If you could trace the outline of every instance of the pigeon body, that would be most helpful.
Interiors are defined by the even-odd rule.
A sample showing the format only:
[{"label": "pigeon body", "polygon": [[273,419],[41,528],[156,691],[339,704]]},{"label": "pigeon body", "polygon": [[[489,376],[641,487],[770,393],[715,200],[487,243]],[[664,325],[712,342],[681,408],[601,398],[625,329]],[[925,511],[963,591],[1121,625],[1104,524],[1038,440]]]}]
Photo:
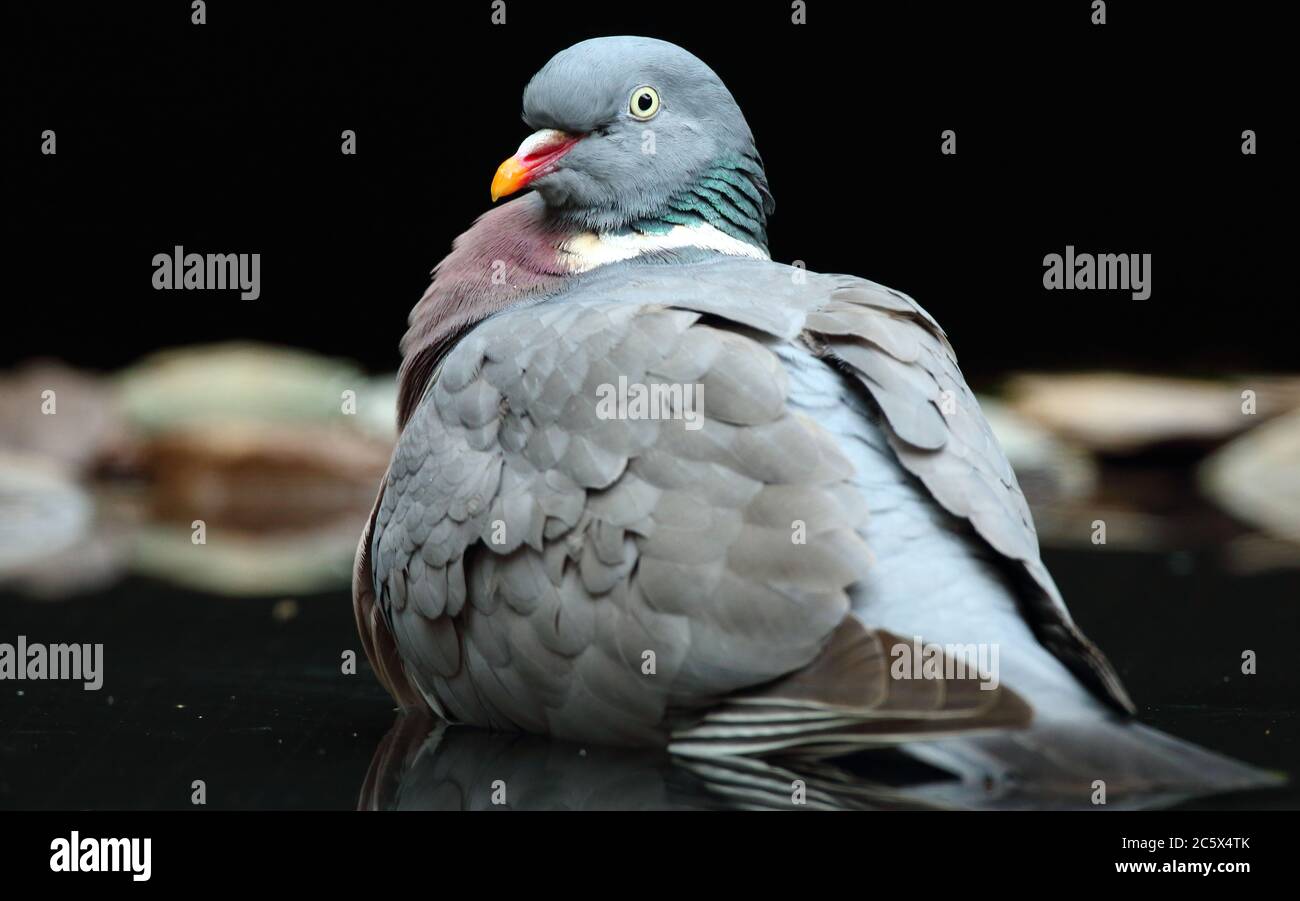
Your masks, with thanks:
[{"label": "pigeon body", "polygon": [[[456,244],[411,316],[398,388],[401,434],[359,551],[353,594],[361,636],[378,675],[403,707],[426,707],[450,722],[611,744],[665,746],[685,759],[775,754],[821,756],[893,745],[972,784],[998,786],[1006,807],[1028,802],[1046,788],[1085,799],[1095,779],[1112,779],[1111,790],[1187,792],[1258,785],[1260,773],[1133,724],[1132,705],[1110,663],[1074,624],[1040,556],[1029,508],[937,322],[908,296],[860,278],[806,272],[768,259],[765,227],[773,202],[751,134],[729,92],[704,64],[676,46],[638,37],[587,41],[557,55],[525,89],[525,120],[538,130],[498,172],[492,195],[538,189],[483,216]],[[656,417],[604,405],[616,385],[665,400]],[[997,672],[964,673],[964,650],[994,649]],[[934,667],[915,678],[899,661],[924,643]]]}]

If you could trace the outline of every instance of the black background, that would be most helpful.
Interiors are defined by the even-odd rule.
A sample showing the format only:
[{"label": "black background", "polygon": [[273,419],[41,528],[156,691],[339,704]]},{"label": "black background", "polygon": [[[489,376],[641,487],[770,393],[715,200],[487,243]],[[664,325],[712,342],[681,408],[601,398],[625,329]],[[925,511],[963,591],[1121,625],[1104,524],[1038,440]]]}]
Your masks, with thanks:
[{"label": "black background", "polygon": [[[518,116],[522,86],[553,53],[587,36],[630,33],[673,39],[711,64],[732,90],[755,132],[778,203],[771,231],[773,258],[866,276],[913,294],[943,322],[976,384],[1009,369],[1119,366],[1198,373],[1294,368],[1292,253],[1294,178],[1292,36],[1278,4],[1111,2],[1106,26],[1093,26],[1089,2],[854,4],[810,0],[807,26],[791,25],[789,2],[701,3],[509,2],[505,26],[492,26],[490,0],[454,3],[208,4],[208,25],[192,26],[189,3],[49,4],[16,13],[5,29],[4,302],[0,365],[43,354],[102,369],[123,365],[158,347],[246,337],[305,346],[392,370],[405,317],[453,238],[487,207],[492,171],[528,132]],[[1069,244],[1086,251],[1153,253],[1153,297],[1139,302],[1123,292],[1047,292],[1042,289],[1042,257]],[[151,257],[178,244],[197,252],[261,252],[262,295],[253,302],[228,293],[154,291]],[[950,127],[959,135],[956,157],[940,155],[940,133]],[[358,132],[357,156],[340,154],[341,130]],[[44,128],[57,131],[57,156],[39,153]],[[1258,133],[1258,156],[1239,152],[1246,127]]]}]

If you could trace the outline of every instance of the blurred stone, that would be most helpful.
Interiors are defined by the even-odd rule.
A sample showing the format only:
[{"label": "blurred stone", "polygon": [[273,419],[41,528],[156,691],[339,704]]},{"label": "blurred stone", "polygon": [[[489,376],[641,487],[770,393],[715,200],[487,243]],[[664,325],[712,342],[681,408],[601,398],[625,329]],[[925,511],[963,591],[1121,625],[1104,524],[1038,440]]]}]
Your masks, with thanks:
[{"label": "blurred stone", "polygon": [[[1181,521],[1167,516],[1095,502],[1083,502],[1034,511],[1035,523],[1042,546],[1077,548],[1092,546],[1102,550],[1141,551],[1158,552],[1186,545],[1188,538]],[[1099,520],[1106,525],[1106,541],[1105,546],[1094,544],[1095,525]]]},{"label": "blurred stone", "polygon": [[[1062,375],[1025,374],[1012,378],[1007,384],[1007,403],[1012,409],[1064,439],[1100,453],[1127,455],[1158,444],[1189,442],[1197,444],[1213,444],[1236,435],[1289,408],[1297,396],[1297,380],[1293,378],[1255,376],[1230,383],[1118,373],[1091,373]],[[1255,415],[1243,413],[1243,391],[1255,391]]]},{"label": "blurred stone", "polygon": [[210,526],[250,533],[312,528],[337,518],[364,517],[373,503],[377,484],[387,465],[395,435],[395,390],[390,379],[369,379],[352,363],[292,349],[243,342],[159,352],[121,375],[122,410],[141,435],[135,464],[150,485],[149,508],[154,519],[187,524],[200,519]]},{"label": "blurred stone", "polygon": [[59,598],[105,586],[115,580],[122,570],[123,532],[96,514],[96,504],[65,467],[48,459],[0,453],[0,581],[33,598]]},{"label": "blurred stone", "polygon": [[119,376],[122,408],[132,425],[151,432],[216,421],[256,421],[280,424],[336,422],[381,440],[395,440],[395,390],[390,379],[371,379],[352,363],[296,349],[242,342],[166,350],[150,356]]},{"label": "blurred stone", "polygon": [[209,422],[166,431],[142,443],[138,456],[140,466],[150,480],[150,508],[155,518],[186,522],[197,520],[261,532],[310,525],[343,513],[368,514],[392,450],[388,443],[339,426],[301,424],[282,426],[269,423],[235,422]]},{"label": "blurred stone", "polygon": [[344,516],[309,527],[269,533],[250,532],[208,524],[204,544],[195,544],[186,524],[149,524],[135,534],[132,563],[134,571],[183,586],[219,595],[235,597],[271,597],[337,590],[349,584],[356,541],[370,508],[353,516]]},{"label": "blurred stone", "polygon": [[125,427],[116,403],[111,382],[95,375],[79,371],[54,361],[36,360],[0,377],[0,450],[34,455],[66,465],[75,474],[91,470],[117,450],[125,439]]},{"label": "blurred stone", "polygon": [[1300,411],[1295,411],[1266,423],[1223,448],[1203,464],[1200,471],[1200,482],[1205,493],[1236,518],[1271,536],[1300,544]]},{"label": "blurred stone", "polygon": [[1222,557],[1229,571],[1241,577],[1283,570],[1300,569],[1300,544],[1255,533],[1240,536],[1224,545]]},{"label": "blurred stone", "polygon": [[113,497],[95,498],[73,479],[71,471],[50,460],[0,453],[0,582],[34,599],[60,599],[104,588],[118,579],[126,566],[126,553],[134,523],[130,504]]},{"label": "blurred stone", "polygon": [[0,456],[0,574],[12,573],[77,542],[90,525],[93,517],[93,504],[70,476],[67,468],[46,459],[5,453]]},{"label": "blurred stone", "polygon": [[[371,508],[395,439],[395,383],[392,376],[369,377],[353,364],[304,351],[247,343],[173,349],[155,354],[111,379],[84,375],[56,363],[35,363],[0,379],[0,461],[6,449],[18,448],[52,464],[33,476],[30,461],[0,465],[0,576],[22,581],[23,589],[51,595],[74,593],[85,579],[97,584],[117,577],[127,563],[147,574],[227,595],[273,595],[339,588],[348,585],[356,539]],[[117,477],[97,484],[97,493],[117,498],[96,520],[95,503],[74,483],[78,474]],[[202,521],[206,543],[192,544],[194,522]],[[54,416],[41,410],[53,390]]]}]

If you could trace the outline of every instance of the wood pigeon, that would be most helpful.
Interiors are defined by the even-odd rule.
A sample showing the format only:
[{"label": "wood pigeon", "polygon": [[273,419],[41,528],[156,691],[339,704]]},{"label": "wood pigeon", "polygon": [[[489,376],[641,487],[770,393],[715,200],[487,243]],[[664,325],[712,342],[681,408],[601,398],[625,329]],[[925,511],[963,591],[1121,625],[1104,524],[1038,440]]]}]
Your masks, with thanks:
[{"label": "wood pigeon", "polygon": [[553,57],[525,87],[524,120],[535,131],[495,173],[492,199],[535,189],[483,215],[455,243],[410,316],[399,377],[399,439],[357,554],[353,602],[363,644],[381,681],[404,708],[427,708],[448,721],[596,743],[663,746],[683,757],[835,754],[889,746],[1015,803],[1041,791],[1064,793],[1085,806],[1101,779],[1109,792],[1191,793],[1258,786],[1273,777],[1136,724],[1132,704],[1110,663],[1076,626],[1040,556],[1033,521],[1015,476],[960,372],[952,346],[935,320],[908,295],[858,277],[813,273],[770,260],[765,230],[774,204],[754,138],[734,98],[711,68],[679,46],[638,36],[585,40]]}]

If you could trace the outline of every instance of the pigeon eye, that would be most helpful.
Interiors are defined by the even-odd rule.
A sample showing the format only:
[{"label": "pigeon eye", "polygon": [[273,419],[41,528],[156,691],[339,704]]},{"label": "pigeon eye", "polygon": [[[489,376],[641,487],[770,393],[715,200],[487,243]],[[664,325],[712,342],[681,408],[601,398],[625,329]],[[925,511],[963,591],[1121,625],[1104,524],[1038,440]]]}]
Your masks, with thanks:
[{"label": "pigeon eye", "polygon": [[658,112],[660,104],[659,96],[656,90],[649,86],[639,86],[632,92],[629,104],[629,109],[632,116],[638,119],[647,120],[651,118]]}]

